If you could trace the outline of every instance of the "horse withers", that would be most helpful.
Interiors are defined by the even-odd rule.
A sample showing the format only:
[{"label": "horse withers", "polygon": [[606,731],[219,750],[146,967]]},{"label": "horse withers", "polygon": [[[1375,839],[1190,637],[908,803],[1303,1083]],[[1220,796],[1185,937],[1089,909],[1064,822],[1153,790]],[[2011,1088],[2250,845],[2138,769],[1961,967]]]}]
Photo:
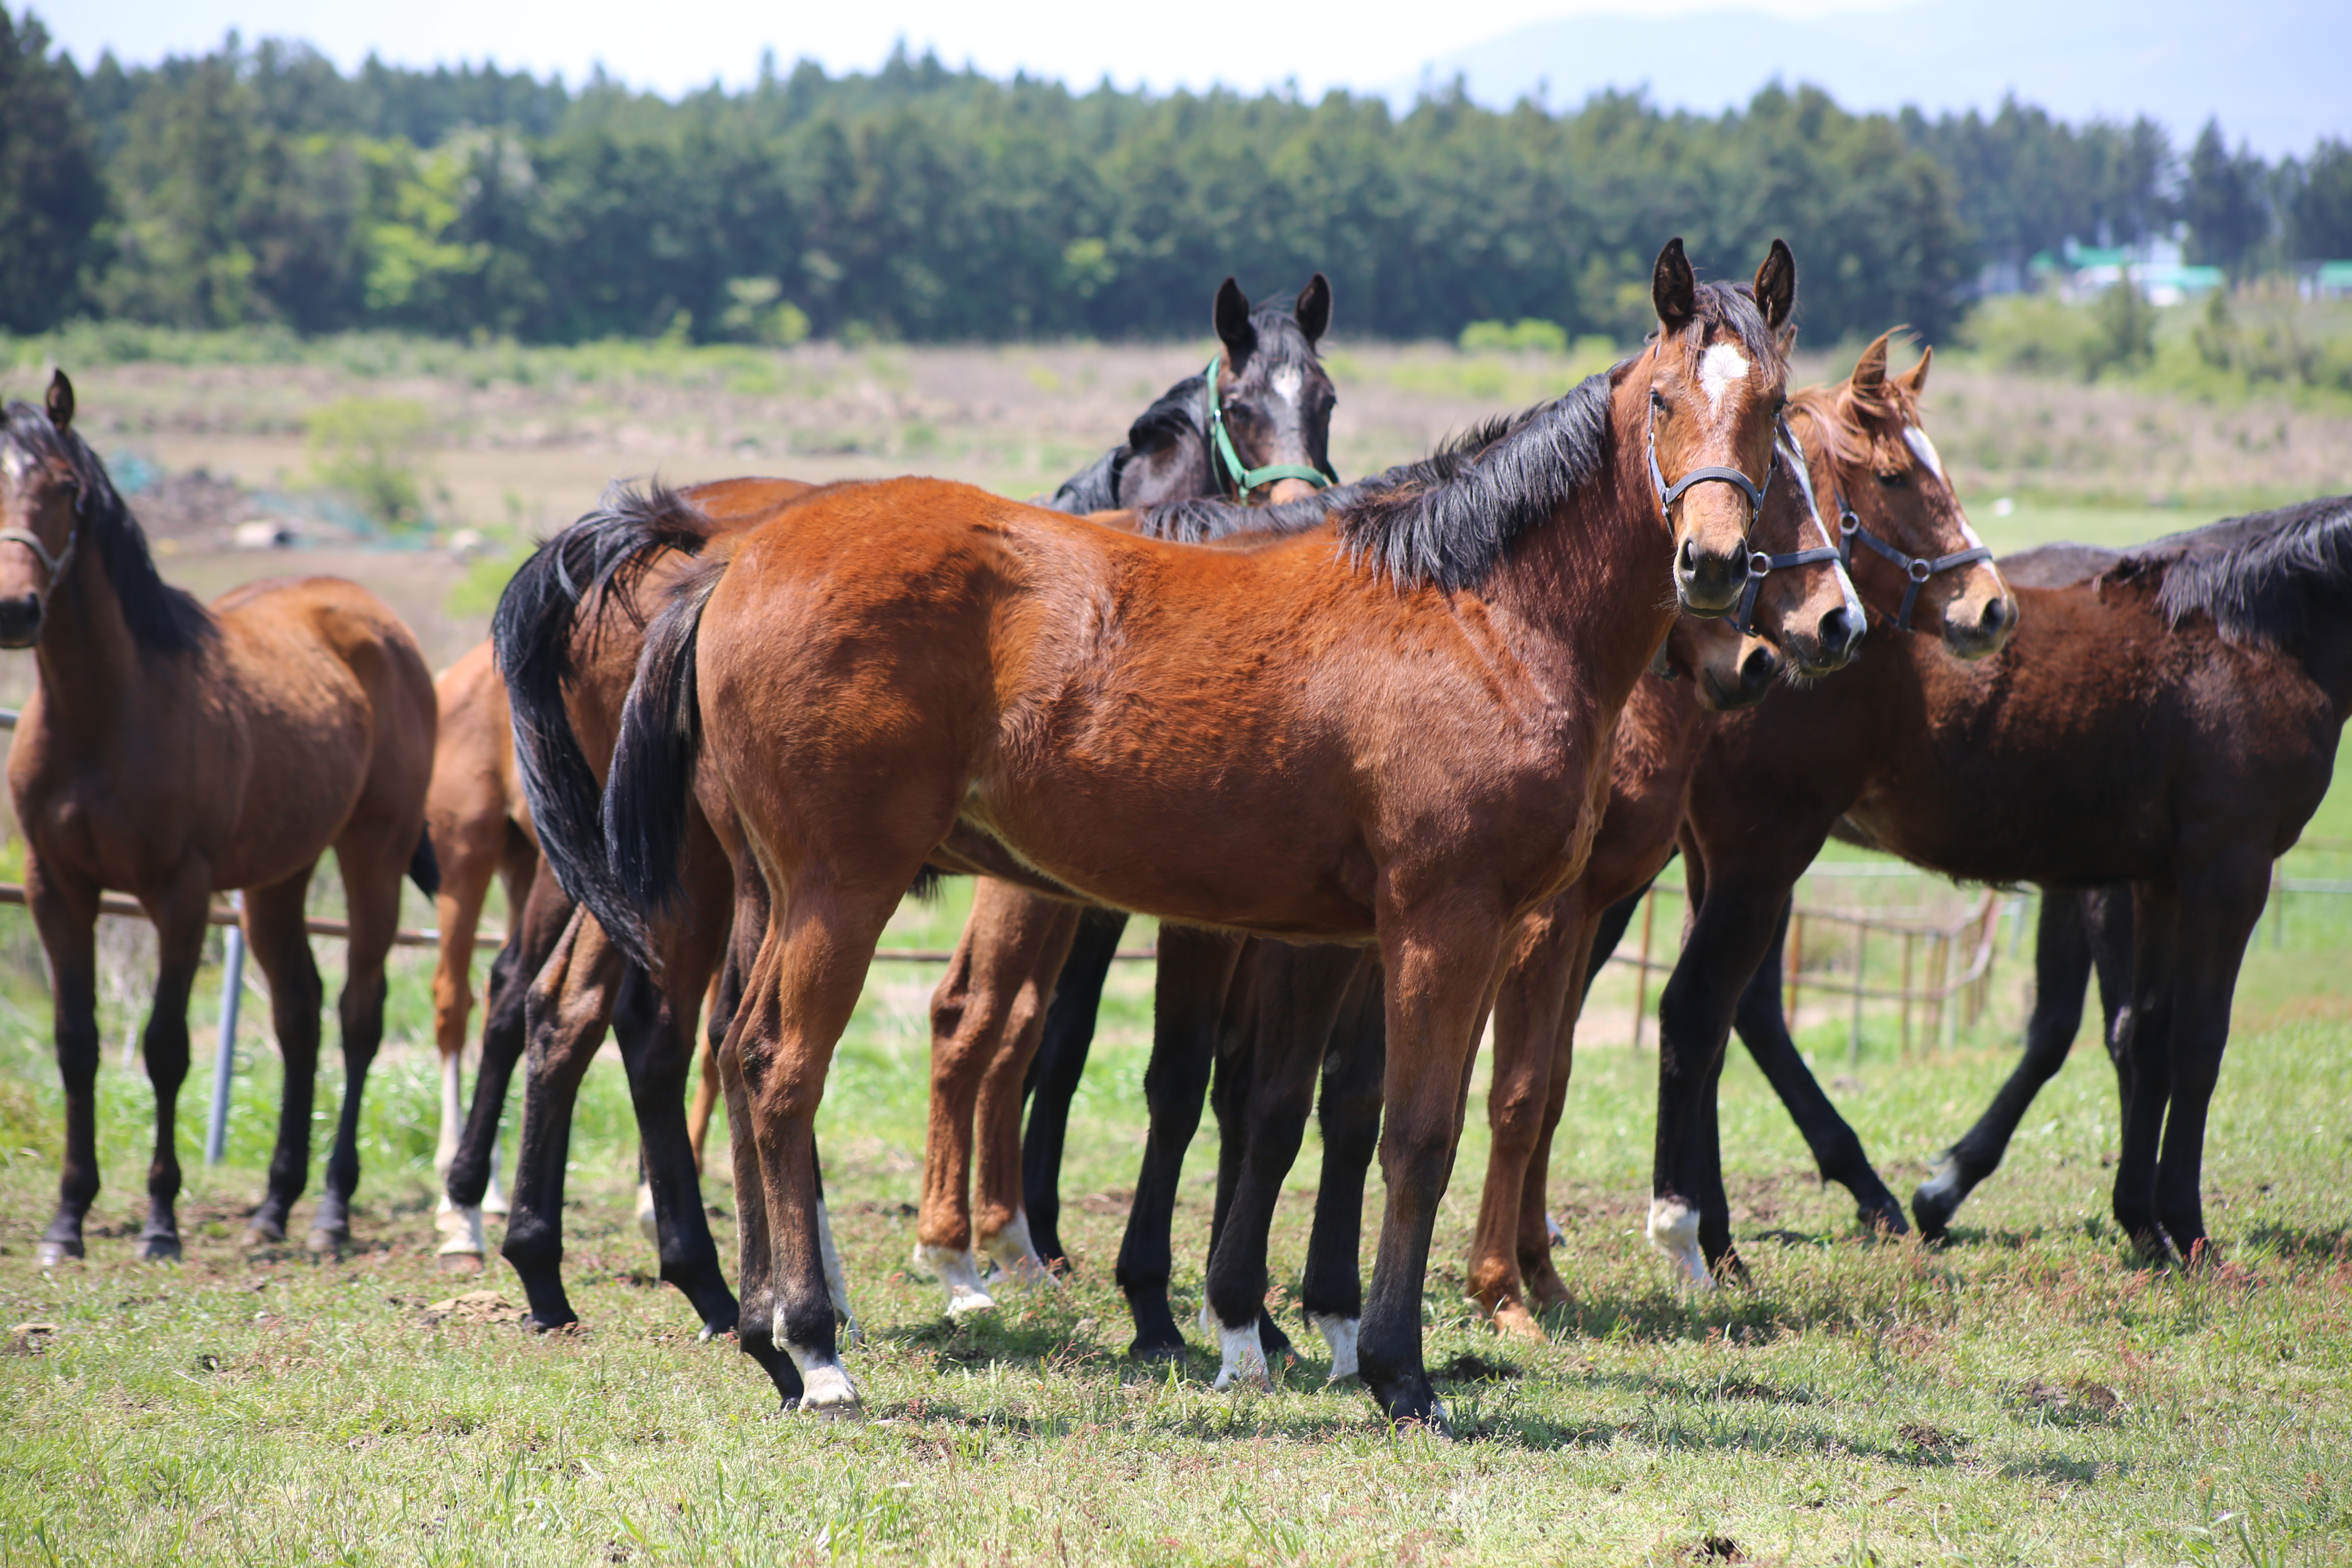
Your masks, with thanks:
[{"label": "horse withers", "polygon": [[336,1252],[349,1240],[349,1204],[358,1178],[357,1123],[365,1076],[382,1038],[385,959],[395,933],[404,870],[430,894],[437,880],[423,809],[436,734],[434,686],[412,636],[389,607],[357,584],[327,576],[267,580],[234,589],[207,608],[160,578],[137,523],[73,423],[74,392],[62,372],[52,376],[44,408],[8,403],[0,430],[0,646],[34,649],[38,676],[8,757],[15,808],[26,842],[26,896],[52,971],[57,1051],[68,1106],[59,1205],[38,1247],[44,1267],[84,1255],[83,1220],[100,1187],[94,1119],[99,1050],[94,928],[103,890],[131,892],[156,926],[160,972],[142,1047],[158,1108],[142,1258],[178,1257],[176,1099],[190,1065],[186,1011],[215,892],[243,889],[245,935],[268,983],[286,1074],[277,1145],[248,1241],[278,1242],[307,1177],[322,988],[305,930],[305,894],[320,855],[334,851],[349,902],[348,979],[339,1004],[346,1071],[345,1094],[308,1245]]}]

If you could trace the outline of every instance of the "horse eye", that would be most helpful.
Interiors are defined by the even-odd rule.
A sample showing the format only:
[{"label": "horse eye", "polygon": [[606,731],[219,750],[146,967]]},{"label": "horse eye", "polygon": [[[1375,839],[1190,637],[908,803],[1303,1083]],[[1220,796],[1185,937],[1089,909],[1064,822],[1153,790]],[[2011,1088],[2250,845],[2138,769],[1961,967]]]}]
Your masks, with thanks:
[{"label": "horse eye", "polygon": [[1876,476],[1881,486],[1890,489],[1899,489],[1906,488],[1909,481],[1907,473],[1899,472],[1881,473]]},{"label": "horse eye", "polygon": [[1669,412],[1668,405],[1661,393],[1653,387],[1650,393],[1650,400],[1654,411],[1660,413]]}]

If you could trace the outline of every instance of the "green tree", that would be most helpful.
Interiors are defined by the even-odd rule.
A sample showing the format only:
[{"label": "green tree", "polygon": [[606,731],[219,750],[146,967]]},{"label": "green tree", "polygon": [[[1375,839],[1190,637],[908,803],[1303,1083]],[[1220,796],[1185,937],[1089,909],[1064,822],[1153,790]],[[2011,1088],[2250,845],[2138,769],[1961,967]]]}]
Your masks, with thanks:
[{"label": "green tree", "polygon": [[2292,203],[2293,243],[2295,257],[2305,259],[2352,259],[2352,145],[2332,139],[2320,142],[2302,173],[2302,180]]},{"label": "green tree", "polygon": [[0,328],[23,333],[42,331],[76,311],[82,303],[83,274],[95,257],[92,238],[107,205],[94,140],[79,101],[79,75],[68,57],[51,55],[47,34],[29,11],[19,22],[0,6]]},{"label": "green tree", "polygon": [[2267,172],[2261,160],[2244,149],[2231,154],[2217,121],[2209,121],[2190,152],[2179,209],[2189,229],[2193,258],[2240,274],[2271,230],[2271,216],[2263,193]]}]

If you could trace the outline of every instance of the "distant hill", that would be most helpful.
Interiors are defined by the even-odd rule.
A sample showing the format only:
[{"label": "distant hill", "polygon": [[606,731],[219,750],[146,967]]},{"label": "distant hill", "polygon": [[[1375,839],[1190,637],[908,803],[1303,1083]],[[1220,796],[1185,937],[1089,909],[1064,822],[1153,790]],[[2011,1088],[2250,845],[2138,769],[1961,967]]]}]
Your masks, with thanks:
[{"label": "distant hill", "polygon": [[1709,112],[1743,103],[1772,78],[1820,84],[1848,109],[1992,110],[2008,90],[2067,120],[2147,115],[2168,126],[2184,147],[2209,116],[2218,116],[2233,144],[2242,138],[2268,157],[2306,153],[2320,136],[2352,139],[2352,4],[2346,0],[2270,0],[2226,5],[2198,0],[1930,0],[1888,11],[1793,22],[1739,8],[1673,17],[1584,16],[1530,26],[1429,64],[1421,79],[1391,84],[1391,95],[1407,101],[1423,84],[1443,85],[1461,74],[1474,100],[1499,107],[1540,91],[1553,108],[1572,106],[1600,89],[1646,87],[1654,103]]}]

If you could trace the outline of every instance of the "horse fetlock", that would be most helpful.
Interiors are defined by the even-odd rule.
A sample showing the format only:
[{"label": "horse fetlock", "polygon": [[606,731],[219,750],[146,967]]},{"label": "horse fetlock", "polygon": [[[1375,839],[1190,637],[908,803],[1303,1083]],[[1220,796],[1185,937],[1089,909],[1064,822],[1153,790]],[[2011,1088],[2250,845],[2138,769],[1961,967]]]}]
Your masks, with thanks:
[{"label": "horse fetlock", "polygon": [[1332,1314],[1309,1314],[1309,1324],[1324,1340],[1329,1352],[1330,1368],[1328,1381],[1333,1384],[1360,1376],[1358,1344],[1360,1319]]},{"label": "horse fetlock", "polygon": [[934,1275],[950,1291],[946,1311],[950,1318],[993,1309],[996,1304],[982,1280],[975,1255],[967,1249],[930,1246],[919,1242],[913,1251],[913,1265]]},{"label": "horse fetlock", "polygon": [[796,1407],[801,1412],[828,1418],[854,1417],[863,1414],[858,1391],[835,1352],[829,1350],[793,1343],[783,1336],[781,1310],[774,1337],[784,1347],[799,1376],[802,1390]]},{"label": "horse fetlock", "polygon": [[[1255,1315],[1244,1328],[1230,1328],[1216,1322],[1216,1334],[1221,1346],[1222,1363],[1213,1385],[1217,1392],[1225,1392],[1242,1382],[1261,1388],[1270,1386],[1271,1379],[1267,1361],[1259,1335]],[[1204,1310],[1204,1319],[1214,1323]]]},{"label": "horse fetlock", "polygon": [[41,1270],[54,1269],[68,1261],[82,1259],[86,1256],[84,1244],[79,1235],[68,1237],[45,1237],[37,1246],[36,1267]]},{"label": "horse fetlock", "polygon": [[659,1239],[657,1214],[650,1182],[641,1181],[637,1186],[635,1219],[640,1233],[648,1243],[658,1247]]},{"label": "horse fetlock", "polygon": [[1678,1197],[1654,1198],[1646,1228],[1647,1239],[1682,1268],[1686,1283],[1698,1289],[1713,1289],[1717,1283],[1699,1242],[1700,1215],[1696,1210]]},{"label": "horse fetlock", "polygon": [[1024,1288],[1058,1288],[1059,1281],[1035,1250],[1025,1215],[1016,1210],[1011,1222],[994,1235],[982,1239],[982,1249],[999,1266],[1004,1278]]},{"label": "horse fetlock", "polygon": [[436,1231],[444,1238],[436,1249],[438,1255],[445,1258],[470,1256],[478,1261],[486,1252],[482,1209],[477,1206],[456,1205],[445,1195],[436,1215]]},{"label": "horse fetlock", "polygon": [[835,1241],[827,1206],[821,1197],[816,1205],[817,1230],[821,1259],[828,1293],[843,1343],[848,1345],[862,1343],[864,1335],[851,1307],[845,1273]]}]

